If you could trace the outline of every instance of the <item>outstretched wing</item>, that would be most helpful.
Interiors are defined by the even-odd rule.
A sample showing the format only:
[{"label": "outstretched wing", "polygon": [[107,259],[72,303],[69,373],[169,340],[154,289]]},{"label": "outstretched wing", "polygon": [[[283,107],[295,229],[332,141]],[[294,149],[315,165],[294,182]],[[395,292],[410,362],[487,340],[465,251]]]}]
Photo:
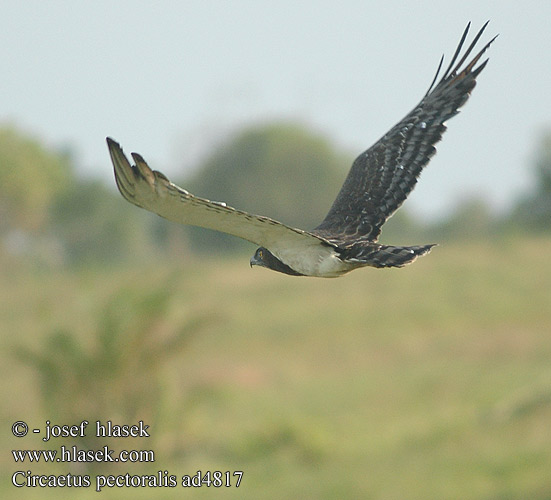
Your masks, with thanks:
[{"label": "outstretched wing", "polygon": [[230,234],[276,251],[280,248],[304,248],[323,243],[328,244],[323,238],[302,230],[290,227],[267,217],[259,216],[240,211],[221,203],[197,197],[172,183],[160,172],[151,170],[142,157],[136,153],[131,154],[136,165],[131,165],[118,143],[107,137],[107,142],[114,169],[117,186],[123,197],[130,202],[174,222],[207,228]]},{"label": "outstretched wing", "polygon": [[461,67],[475,46],[487,25],[488,21],[478,33],[460,60],[456,63],[468,33],[470,24],[466,27],[452,60],[438,83],[434,87],[443,62],[442,58],[433,81],[424,97],[415,108],[376,143],[356,159],[332,207],[324,220],[313,232],[332,241],[343,243],[358,240],[376,241],[384,223],[404,201],[415,185],[418,177],[436,151],[434,146],[441,138],[446,128],[444,122],[459,112],[459,108],[465,103],[476,84],[476,78],[486,65],[487,59],[475,68],[476,64],[495,38],[486,44],[460,72]]}]

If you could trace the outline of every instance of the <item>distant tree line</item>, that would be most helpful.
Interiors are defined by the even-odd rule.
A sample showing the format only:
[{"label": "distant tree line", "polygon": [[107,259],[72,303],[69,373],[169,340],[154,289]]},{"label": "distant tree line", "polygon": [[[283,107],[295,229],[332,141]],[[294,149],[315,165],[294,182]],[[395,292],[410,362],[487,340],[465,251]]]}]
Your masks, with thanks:
[{"label": "distant tree line", "polygon": [[[13,127],[0,127],[0,253],[27,255],[52,264],[65,265],[101,265],[156,258],[160,255],[183,256],[195,252],[239,251],[247,244],[219,233],[171,224],[124,201],[113,187],[101,181],[78,177],[71,154],[52,150],[41,141]],[[197,195],[224,202],[254,213],[266,214],[291,225],[308,228],[314,226],[322,219],[335,197],[345,176],[352,157],[338,149],[324,136],[297,123],[274,123],[242,129],[215,148],[212,154],[203,160],[190,178],[181,181]],[[426,226],[415,219],[403,208],[386,224],[383,236],[389,241],[411,237],[416,241],[428,236],[441,238],[484,237],[490,234],[522,232],[551,232],[551,130],[544,135],[537,149],[533,169],[533,188],[518,199],[509,213],[495,218],[483,199],[473,199],[464,203],[447,220]]]},{"label": "distant tree line", "polygon": [[549,131],[543,135],[536,153],[533,169],[533,185],[531,191],[518,200],[510,216],[510,221],[512,225],[520,226],[532,231],[551,231],[551,131]]}]

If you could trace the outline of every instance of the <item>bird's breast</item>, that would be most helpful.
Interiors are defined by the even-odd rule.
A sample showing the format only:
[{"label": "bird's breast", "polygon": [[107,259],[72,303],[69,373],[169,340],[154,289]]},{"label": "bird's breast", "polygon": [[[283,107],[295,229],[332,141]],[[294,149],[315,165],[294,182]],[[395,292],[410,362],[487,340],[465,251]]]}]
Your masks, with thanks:
[{"label": "bird's breast", "polygon": [[323,277],[338,277],[352,270],[355,266],[340,259],[334,248],[326,245],[317,245],[309,247],[303,248],[297,251],[289,249],[274,253],[280,260],[297,272],[306,276]]}]

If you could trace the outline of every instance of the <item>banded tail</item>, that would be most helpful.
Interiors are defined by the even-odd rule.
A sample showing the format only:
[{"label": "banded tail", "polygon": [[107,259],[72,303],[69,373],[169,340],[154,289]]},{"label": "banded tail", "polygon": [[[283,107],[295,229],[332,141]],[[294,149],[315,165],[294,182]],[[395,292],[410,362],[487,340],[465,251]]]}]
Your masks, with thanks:
[{"label": "banded tail", "polygon": [[366,245],[354,245],[345,250],[341,254],[341,258],[351,261],[360,262],[372,267],[379,268],[402,267],[413,262],[419,257],[429,253],[435,244],[422,245],[416,246],[395,246],[375,244]]}]

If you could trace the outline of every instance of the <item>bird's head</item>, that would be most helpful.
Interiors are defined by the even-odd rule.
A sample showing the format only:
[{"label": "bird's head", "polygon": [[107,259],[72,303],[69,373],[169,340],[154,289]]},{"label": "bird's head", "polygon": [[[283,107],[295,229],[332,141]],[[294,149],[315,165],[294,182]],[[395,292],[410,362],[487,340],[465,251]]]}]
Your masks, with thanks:
[{"label": "bird's head", "polygon": [[251,258],[250,261],[250,266],[270,267],[268,264],[268,257],[265,261],[265,256],[272,255],[268,250],[262,247],[259,247]]},{"label": "bird's head", "polygon": [[295,271],[272,254],[270,251],[263,247],[259,247],[253,256],[250,260],[251,267],[254,265],[268,268],[273,270],[279,272],[290,275],[298,276],[303,275]]}]

